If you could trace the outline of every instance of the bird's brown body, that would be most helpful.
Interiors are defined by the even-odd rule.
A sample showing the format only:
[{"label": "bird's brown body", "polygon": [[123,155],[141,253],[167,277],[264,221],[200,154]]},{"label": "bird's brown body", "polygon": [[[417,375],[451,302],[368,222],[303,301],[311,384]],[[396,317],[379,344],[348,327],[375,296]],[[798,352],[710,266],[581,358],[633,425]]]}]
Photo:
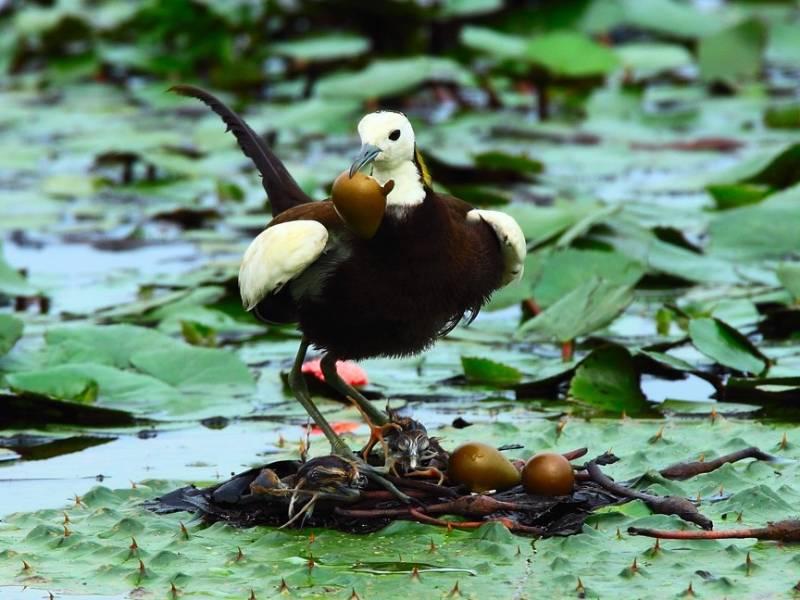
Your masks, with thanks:
[{"label": "bird's brown body", "polygon": [[312,344],[344,359],[410,355],[426,349],[441,335],[453,327],[465,314],[475,315],[493,291],[500,287],[503,259],[499,241],[490,227],[482,222],[467,222],[466,215],[473,207],[456,198],[429,191],[422,205],[406,209],[401,215],[387,214],[375,236],[366,241],[349,232],[329,201],[307,203],[288,209],[275,217],[267,227],[295,220],[316,220],[331,232],[330,248],[306,271],[276,294],[266,297],[254,310],[260,319],[270,322],[296,322]]},{"label": "bird's brown body", "polygon": [[[358,461],[363,474],[407,503],[412,500],[363,460],[357,458],[312,401],[301,369],[310,344],[325,352],[319,363],[326,382],[354,402],[374,430],[372,442],[383,439],[385,469],[440,473],[434,463],[441,454],[422,426],[406,428],[402,419],[382,412],[338,375],[337,360],[411,355],[421,352],[454,327],[467,313],[473,318],[495,290],[521,276],[525,249],[524,235],[512,218],[496,211],[475,210],[466,202],[433,191],[417,151],[412,126],[404,114],[381,111],[365,116],[358,125],[363,147],[348,171],[345,185],[333,190],[338,209],[331,200],[312,202],[268,145],[240,117],[212,95],[198,88],[182,85],[172,90],[202,100],[222,118],[246,155],[254,161],[271,204],[273,219],[247,248],[240,267],[239,285],[244,307],[268,323],[297,323],[303,335],[288,379],[292,392],[331,443],[331,452],[350,464]],[[369,164],[375,184],[354,174]],[[373,198],[369,185],[380,195]]]}]

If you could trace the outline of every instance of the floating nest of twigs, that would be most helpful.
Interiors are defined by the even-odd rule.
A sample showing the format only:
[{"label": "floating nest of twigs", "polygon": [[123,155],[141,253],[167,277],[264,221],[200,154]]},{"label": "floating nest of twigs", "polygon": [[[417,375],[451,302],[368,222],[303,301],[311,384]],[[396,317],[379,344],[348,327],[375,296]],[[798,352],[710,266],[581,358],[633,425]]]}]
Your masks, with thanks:
[{"label": "floating nest of twigs", "polygon": [[[633,482],[615,482],[603,472],[602,467],[619,461],[613,454],[605,453],[581,464],[578,460],[587,455],[587,449],[579,449],[563,455],[573,462],[575,484],[571,494],[562,496],[544,496],[527,493],[521,485],[502,491],[472,494],[464,485],[440,484],[409,477],[385,476],[387,480],[412,501],[404,502],[392,491],[361,477],[358,464],[330,455],[311,459],[305,462],[285,460],[275,462],[243,472],[220,484],[204,488],[189,486],[178,489],[147,503],[149,509],[159,513],[186,511],[194,513],[207,522],[222,521],[241,528],[259,525],[323,527],[358,533],[375,531],[396,520],[410,520],[449,528],[472,529],[495,520],[516,533],[535,536],[557,536],[578,533],[587,517],[598,508],[640,499],[655,513],[676,515],[708,532],[714,526],[689,499],[672,496],[660,496],[633,489]],[[772,456],[752,447],[708,461],[679,463],[662,469],[660,474],[667,479],[684,480],[742,459],[773,460]]]}]

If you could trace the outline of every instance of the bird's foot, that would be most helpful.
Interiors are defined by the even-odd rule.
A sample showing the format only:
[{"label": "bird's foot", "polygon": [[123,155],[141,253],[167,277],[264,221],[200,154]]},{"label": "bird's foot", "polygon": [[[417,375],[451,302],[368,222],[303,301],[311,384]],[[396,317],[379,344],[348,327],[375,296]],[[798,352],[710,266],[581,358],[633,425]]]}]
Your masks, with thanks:
[{"label": "bird's foot", "polygon": [[332,443],[330,459],[335,459],[347,463],[351,467],[347,478],[352,482],[358,482],[350,486],[362,489],[370,482],[389,491],[399,500],[405,503],[411,503],[411,497],[399,490],[386,476],[389,472],[389,468],[369,464],[365,458],[354,453],[342,439],[337,437],[338,443]]},{"label": "bird's foot", "polygon": [[366,462],[375,445],[379,443],[383,449],[384,456],[389,455],[389,448],[385,436],[391,432],[397,432],[402,431],[402,427],[398,423],[392,422],[380,425],[376,425],[371,422],[365,417],[370,428],[370,439],[359,453]]},{"label": "bird's foot", "polygon": [[435,467],[430,467],[423,469],[418,469],[405,474],[406,477],[414,477],[431,479],[436,478],[437,480],[437,485],[442,485],[446,478],[446,475],[439,469]]}]

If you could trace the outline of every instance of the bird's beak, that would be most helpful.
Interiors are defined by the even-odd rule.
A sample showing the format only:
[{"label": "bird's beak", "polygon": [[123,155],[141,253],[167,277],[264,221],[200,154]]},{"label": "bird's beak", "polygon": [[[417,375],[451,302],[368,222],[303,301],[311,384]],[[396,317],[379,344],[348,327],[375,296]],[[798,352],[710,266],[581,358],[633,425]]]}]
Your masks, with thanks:
[{"label": "bird's beak", "polygon": [[365,166],[371,164],[382,150],[378,147],[371,144],[364,144],[361,149],[358,155],[350,167],[349,173],[350,179],[357,172]]}]

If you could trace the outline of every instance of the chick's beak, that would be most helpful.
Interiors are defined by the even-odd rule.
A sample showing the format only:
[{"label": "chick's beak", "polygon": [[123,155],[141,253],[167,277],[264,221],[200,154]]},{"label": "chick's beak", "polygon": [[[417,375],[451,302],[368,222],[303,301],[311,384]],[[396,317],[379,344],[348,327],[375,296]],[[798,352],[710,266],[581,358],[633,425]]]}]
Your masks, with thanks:
[{"label": "chick's beak", "polygon": [[414,451],[410,453],[409,458],[409,467],[412,471],[417,469],[418,463],[418,452]]},{"label": "chick's beak", "polygon": [[371,164],[381,152],[380,148],[371,144],[364,144],[349,170],[349,176],[352,178],[354,174],[367,165]]}]

